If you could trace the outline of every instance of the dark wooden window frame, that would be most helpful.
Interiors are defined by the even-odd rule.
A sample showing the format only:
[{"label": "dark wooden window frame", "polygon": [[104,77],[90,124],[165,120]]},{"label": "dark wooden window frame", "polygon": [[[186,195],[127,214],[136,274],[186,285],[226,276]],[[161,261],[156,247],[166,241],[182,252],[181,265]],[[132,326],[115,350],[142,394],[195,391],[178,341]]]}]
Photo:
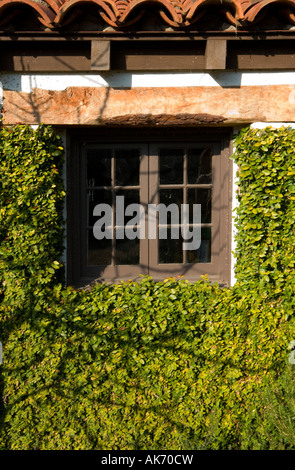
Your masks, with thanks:
[{"label": "dark wooden window frame", "polygon": [[[195,282],[202,275],[208,274],[209,279],[220,284],[228,285],[230,281],[231,239],[231,228],[232,224],[231,205],[232,163],[229,157],[231,153],[231,129],[225,128],[162,128],[152,129],[144,128],[140,129],[116,128],[98,128],[92,129],[73,129],[68,132],[67,183],[67,276],[68,284],[83,287],[96,280],[100,281],[113,282],[134,278],[138,278],[140,273],[145,274],[150,273],[155,280],[163,279],[168,276],[184,275],[184,278]],[[81,195],[83,191],[81,180],[81,154],[83,148],[88,145],[106,145],[111,143],[120,144],[140,145],[149,144],[153,149],[157,143],[162,145],[169,142],[177,144],[186,143],[209,143],[215,147],[213,162],[214,167],[213,171],[212,220],[213,224],[212,255],[211,263],[201,263],[197,265],[197,269],[186,273],[179,270],[180,266],[169,264],[156,269],[152,269],[144,271],[139,268],[123,270],[117,276],[106,279],[99,276],[98,272],[92,269],[84,270],[85,251],[83,254],[83,238],[81,234],[81,228],[85,222],[81,205]],[[157,249],[155,244],[153,250]],[[154,179],[154,184],[158,183]]]}]

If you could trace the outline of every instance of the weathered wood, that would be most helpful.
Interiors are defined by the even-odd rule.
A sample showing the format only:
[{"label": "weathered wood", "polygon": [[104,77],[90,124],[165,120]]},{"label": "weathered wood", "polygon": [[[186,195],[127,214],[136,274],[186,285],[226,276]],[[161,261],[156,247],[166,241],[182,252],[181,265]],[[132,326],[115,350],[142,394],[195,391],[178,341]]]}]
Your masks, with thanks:
[{"label": "weathered wood", "polygon": [[198,41],[186,44],[174,42],[172,45],[170,42],[161,43],[153,42],[142,43],[136,42],[132,43],[124,42],[115,42],[112,46],[112,69],[117,70],[140,70],[144,71],[151,70],[201,70],[204,68],[205,46],[206,41]]},{"label": "weathered wood", "polygon": [[29,72],[61,72],[84,71],[90,71],[90,41],[86,42],[72,41],[62,43],[54,42],[35,42],[26,41],[20,42],[0,43],[0,57],[1,55],[0,68],[1,71]]},{"label": "weathered wood", "polygon": [[93,40],[91,43],[91,70],[104,71],[110,71],[110,59],[111,45],[110,41],[104,40],[105,41]]},{"label": "weathered wood", "polygon": [[222,70],[226,69],[227,42],[225,39],[215,39],[211,38],[206,41],[205,62],[205,69],[210,70]]},{"label": "weathered wood", "polygon": [[[19,122],[26,124],[36,124],[41,123],[57,125],[110,125],[118,123],[122,125],[134,125],[134,120],[130,120],[130,116],[140,115],[142,120],[142,116],[148,116],[147,120],[157,123],[155,116],[169,116],[167,123],[171,123],[172,116],[190,115],[190,122],[198,123],[199,116],[207,116],[203,124],[212,124],[220,122],[224,125],[259,121],[272,122],[288,121],[295,122],[295,85],[273,85],[269,86],[215,87],[192,87],[142,88],[120,89],[89,87],[70,87],[62,91],[57,91],[36,89],[31,93],[4,90],[3,119],[4,124],[15,124]],[[157,122],[165,127],[165,118]]]},{"label": "weathered wood", "polygon": [[244,42],[229,41],[228,44],[227,65],[227,69],[248,70],[294,70],[295,66],[295,41],[261,40],[263,41]]},{"label": "weathered wood", "polygon": [[181,127],[192,127],[201,125],[222,124],[225,120],[225,118],[204,113],[196,114],[187,114],[183,113],[174,115],[164,114],[155,115],[149,114],[137,114],[117,116],[109,119],[105,118],[101,120],[101,125],[115,127],[119,126],[138,127],[157,127],[161,126],[174,127],[174,126]]},{"label": "weathered wood", "polygon": [[101,71],[105,70],[144,71],[159,70],[157,71],[181,70],[185,71],[214,70],[295,70],[295,41],[275,40],[259,40],[245,41],[209,38],[206,45],[206,40],[188,41],[131,41],[86,40],[50,41],[0,41],[0,71],[31,72],[87,72],[93,70]]}]

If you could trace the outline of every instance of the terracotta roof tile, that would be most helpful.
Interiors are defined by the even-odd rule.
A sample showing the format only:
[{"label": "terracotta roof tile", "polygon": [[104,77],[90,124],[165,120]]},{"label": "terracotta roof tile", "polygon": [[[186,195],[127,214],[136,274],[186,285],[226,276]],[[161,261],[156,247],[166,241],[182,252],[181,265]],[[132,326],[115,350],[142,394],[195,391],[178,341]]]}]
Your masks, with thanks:
[{"label": "terracotta roof tile", "polygon": [[22,5],[26,5],[30,7],[37,17],[41,24],[47,27],[52,27],[56,14],[57,8],[55,12],[49,2],[56,4],[55,0],[50,0],[46,3],[33,0],[0,0],[0,23],[2,26],[11,21],[13,22],[13,18],[17,12],[17,7]]},{"label": "terracotta roof tile", "polygon": [[75,21],[78,12],[90,5],[95,6],[106,26],[110,26],[116,29],[125,28],[139,21],[145,14],[147,7],[152,6],[156,9],[159,15],[165,23],[175,29],[188,28],[198,22],[210,10],[222,15],[224,20],[238,29],[251,29],[252,25],[258,23],[267,12],[269,7],[277,7],[286,25],[295,25],[295,0],[45,0],[0,0],[0,25],[3,29],[5,25],[13,23],[17,8],[24,6],[31,8],[32,13],[44,27],[52,29],[59,29],[70,23]]}]

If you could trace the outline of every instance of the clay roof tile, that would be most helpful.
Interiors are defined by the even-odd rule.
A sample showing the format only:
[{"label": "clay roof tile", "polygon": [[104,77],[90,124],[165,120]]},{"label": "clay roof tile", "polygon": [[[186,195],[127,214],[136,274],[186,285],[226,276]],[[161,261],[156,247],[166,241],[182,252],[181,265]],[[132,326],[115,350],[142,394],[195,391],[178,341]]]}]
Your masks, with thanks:
[{"label": "clay roof tile", "polygon": [[217,14],[222,13],[227,22],[239,27],[246,24],[250,26],[257,21],[270,5],[274,5],[281,9],[288,24],[295,24],[295,0],[45,0],[0,0],[0,25],[4,25],[9,22],[13,22],[13,12],[16,6],[26,5],[30,7],[42,25],[49,29],[60,28],[75,18],[75,11],[82,9],[88,5],[94,5],[105,22],[114,28],[128,27],[128,25],[135,23],[145,14],[146,8],[151,5],[156,8],[163,21],[174,28],[188,27],[200,20],[207,10],[216,9]]}]

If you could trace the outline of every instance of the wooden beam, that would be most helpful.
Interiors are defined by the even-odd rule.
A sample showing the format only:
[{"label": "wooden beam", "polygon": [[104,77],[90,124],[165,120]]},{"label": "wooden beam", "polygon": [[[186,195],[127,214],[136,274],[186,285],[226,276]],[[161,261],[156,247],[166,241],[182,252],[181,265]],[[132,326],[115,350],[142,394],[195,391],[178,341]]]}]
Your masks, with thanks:
[{"label": "wooden beam", "polygon": [[136,70],[140,71],[157,70],[204,70],[204,64],[205,50],[206,40],[187,43],[186,44],[174,42],[159,43],[155,42],[139,43],[139,42],[131,44],[127,42],[116,42],[112,43],[112,51],[111,68],[114,70],[124,70],[129,71]]},{"label": "wooden beam", "polygon": [[4,104],[3,125],[13,125],[19,123],[32,125],[41,123],[62,126],[79,125],[83,126],[135,125],[134,116],[137,115],[137,125],[163,125],[167,122],[171,127],[173,120],[177,125],[181,124],[191,126],[193,122],[204,125],[213,125],[220,124],[224,125],[247,124],[253,122],[295,122],[295,114],[292,104],[295,94],[295,85],[257,85],[253,86],[230,86],[150,87],[123,88],[70,86],[63,90],[45,90],[36,88],[30,93],[8,90],[3,91]]},{"label": "wooden beam", "polygon": [[224,39],[213,39],[209,38],[206,43],[205,58],[205,70],[226,70],[227,41]]},{"label": "wooden beam", "polygon": [[110,40],[68,41],[0,41],[0,72],[74,72],[81,73],[93,70],[98,72],[106,70],[139,71],[169,71],[180,70],[184,71],[225,70],[295,70],[295,41],[273,40],[232,41],[224,39],[209,38],[206,40],[192,41],[188,43],[176,41],[172,43],[168,41],[161,42],[153,41],[111,41],[111,55],[110,53]]},{"label": "wooden beam", "polygon": [[91,70],[106,71],[110,71],[110,51],[111,47],[110,45],[110,41],[106,40],[102,41],[96,40],[91,40]]},{"label": "wooden beam", "polygon": [[0,71],[29,72],[85,72],[90,70],[90,41],[80,42],[62,42],[64,43],[46,41],[41,43],[32,41],[20,42],[16,41],[8,43],[0,42],[0,58],[1,56],[0,67]]}]

